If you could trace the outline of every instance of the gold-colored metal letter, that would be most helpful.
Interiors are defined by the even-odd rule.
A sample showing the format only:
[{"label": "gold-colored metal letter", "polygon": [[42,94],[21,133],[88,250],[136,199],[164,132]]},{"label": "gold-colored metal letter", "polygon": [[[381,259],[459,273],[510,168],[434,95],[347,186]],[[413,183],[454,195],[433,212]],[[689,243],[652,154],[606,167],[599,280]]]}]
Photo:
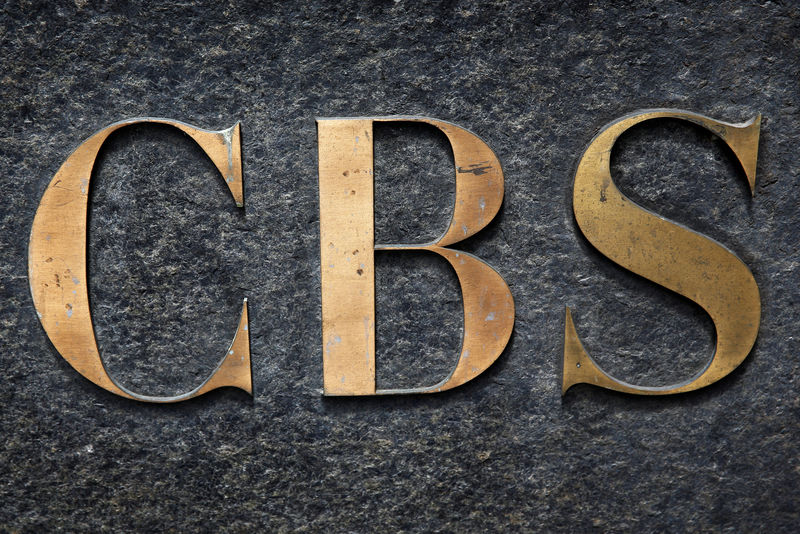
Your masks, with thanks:
[{"label": "gold-colored metal letter", "polygon": [[252,394],[252,385],[248,328],[247,300],[244,301],[238,328],[232,343],[218,367],[206,381],[192,391],[173,397],[160,397],[140,395],[117,384],[107,372],[100,356],[93,328],[89,306],[86,257],[88,195],[92,170],[100,148],[111,133],[125,126],[140,123],[156,123],[170,125],[182,131],[195,140],[220,171],[238,206],[243,207],[240,128],[238,124],[224,131],[207,131],[180,122],[167,119],[139,118],[115,123],[96,133],[77,148],[62,165],[50,183],[41,200],[32,227],[29,248],[29,278],[34,304],[47,335],[62,357],[82,375],[99,386],[122,397],[148,402],[167,403],[186,400],[223,386],[237,387]]},{"label": "gold-colored metal letter", "polygon": [[[499,210],[503,199],[504,183],[501,166],[493,151],[474,134],[447,122],[425,118],[382,118],[318,119],[322,306],[324,395],[363,395],[436,392],[453,388],[470,380],[488,368],[501,354],[511,335],[514,319],[514,304],[510,290],[498,273],[477,257],[445,247],[477,233],[489,223]],[[455,270],[462,290],[464,309],[464,332],[460,357],[451,374],[435,386],[408,389],[375,390],[375,287],[374,250],[406,250],[429,251],[443,256]],[[426,123],[437,127],[448,137],[453,149],[456,171],[456,196],[452,220],[444,235],[433,243],[416,245],[374,245],[373,160],[373,122],[405,121]]]},{"label": "gold-colored metal letter", "polygon": [[734,370],[748,355],[756,339],[760,321],[760,301],[758,285],[748,267],[728,249],[711,239],[649,212],[629,200],[615,186],[610,175],[610,156],[613,145],[622,133],[643,121],[659,118],[677,118],[697,124],[716,134],[731,148],[745,171],[752,195],[754,190],[760,123],[760,115],[743,124],[729,124],[696,114],[678,110],[647,110],[623,117],[606,126],[591,142],[581,158],[575,177],[573,193],[573,205],[576,221],[587,239],[603,254],[623,267],[696,302],[711,316],[716,329],[716,351],[706,367],[696,375],[681,383],[656,387],[643,387],[626,383],[605,373],[585,350],[577,334],[569,307],[566,316],[562,393],[575,384],[586,383],[622,392],[649,395],[665,395],[695,390],[716,382]]}]

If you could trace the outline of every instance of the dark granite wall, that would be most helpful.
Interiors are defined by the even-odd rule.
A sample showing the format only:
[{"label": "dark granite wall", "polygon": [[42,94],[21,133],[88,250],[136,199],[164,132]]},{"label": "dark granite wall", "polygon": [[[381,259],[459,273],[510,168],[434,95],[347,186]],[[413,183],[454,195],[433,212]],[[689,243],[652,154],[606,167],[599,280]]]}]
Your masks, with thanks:
[{"label": "dark granite wall", "polygon": [[[800,339],[799,86],[800,76],[800,7],[791,1],[471,2],[294,2],[238,6],[229,2],[110,3],[7,2],[0,18],[0,342],[0,530],[13,532],[188,531],[415,532],[547,531],[580,532],[790,532],[800,530]],[[449,120],[478,133],[498,154],[506,172],[505,204],[495,223],[462,246],[492,264],[510,284],[518,307],[515,333],[505,354],[483,376],[449,393],[425,397],[352,399],[322,398],[315,116],[418,114]],[[667,398],[639,398],[579,385],[561,399],[559,380],[565,305],[573,307],[579,331],[592,354],[615,375],[641,384],[680,381],[703,367],[714,350],[714,325],[699,307],[617,267],[594,251],[581,236],[571,215],[570,188],[577,157],[597,130],[615,117],[647,107],[677,107],[736,122],[763,113],[756,196],[752,199],[729,151],[707,132],[676,121],[653,121],[625,133],[612,156],[614,176],[623,191],[644,206],[723,242],[749,265],[762,290],[761,336],[747,361],[726,379],[699,392]],[[188,390],[212,370],[233,333],[242,297],[250,298],[255,398],[230,389],[174,406],[149,406],[112,396],[81,378],[52,348],[35,316],[26,277],[27,238],[39,198],[60,164],[81,141],[110,122],[141,115],[166,116],[216,130],[242,120],[247,208],[237,211],[211,164],[187,138],[165,127],[135,126],[114,135],[103,151],[92,184],[89,242],[90,291],[98,340],[111,374],[141,393],[174,394]],[[454,362],[461,337],[460,298],[453,273],[436,257],[382,253],[378,264],[378,380],[381,386],[421,385],[442,377]],[[426,240],[444,231],[452,194],[452,155],[443,136],[426,127],[386,124],[376,131],[377,240]]]}]

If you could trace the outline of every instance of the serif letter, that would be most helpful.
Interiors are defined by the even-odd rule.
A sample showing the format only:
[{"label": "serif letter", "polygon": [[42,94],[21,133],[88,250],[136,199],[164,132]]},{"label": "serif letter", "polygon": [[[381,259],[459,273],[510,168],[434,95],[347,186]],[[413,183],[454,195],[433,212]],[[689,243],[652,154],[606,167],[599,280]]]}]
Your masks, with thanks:
[{"label": "serif letter", "polygon": [[[474,134],[447,122],[425,118],[373,118],[318,119],[323,361],[324,391],[325,395],[364,395],[437,392],[457,387],[480,374],[500,356],[511,335],[514,319],[514,304],[510,290],[499,274],[483,261],[469,254],[446,247],[475,234],[487,225],[497,213],[502,203],[504,188],[503,173],[498,159],[490,148]],[[464,330],[460,357],[450,375],[435,385],[410,389],[377,390],[375,380],[375,285],[374,250],[411,250],[432,252],[443,256],[455,270],[462,291],[464,311]],[[373,153],[373,123],[403,121],[427,123],[441,130],[452,144],[455,163],[456,194],[453,215],[449,226],[441,238],[429,244],[400,245],[396,244],[378,245],[374,243]]]},{"label": "serif letter", "polygon": [[224,131],[206,131],[174,120],[145,118],[129,120],[113,124],[96,133],[77,148],[61,166],[43,194],[33,222],[29,247],[29,277],[34,304],[47,335],[61,356],[84,377],[106,390],[126,398],[155,403],[177,402],[198,396],[219,387],[230,386],[252,393],[247,303],[245,298],[237,331],[228,350],[212,375],[194,390],[174,397],[163,397],[140,395],[121,386],[107,373],[100,355],[93,328],[88,296],[86,255],[88,196],[92,170],[101,146],[114,131],[129,125],[140,123],[158,123],[175,127],[191,137],[210,158],[222,175],[238,207],[243,206],[240,130],[239,124]]},{"label": "serif letter", "polygon": [[585,237],[603,254],[623,267],[694,301],[710,315],[716,330],[716,348],[712,358],[700,372],[681,383],[654,387],[636,386],[617,379],[604,372],[584,348],[577,334],[569,307],[566,314],[562,393],[575,384],[586,383],[622,392],[646,395],[663,395],[692,391],[714,383],[729,374],[746,358],[753,346],[759,329],[760,307],[759,289],[750,270],[736,255],[719,243],[649,212],[629,200],[615,186],[610,175],[610,154],[615,141],[629,128],[644,121],[659,118],[681,119],[697,124],[719,136],[731,149],[744,169],[752,195],[754,190],[760,123],[760,115],[743,124],[729,124],[696,114],[678,110],[647,110],[623,117],[606,126],[591,142],[579,162],[573,188],[573,207],[576,220]]}]

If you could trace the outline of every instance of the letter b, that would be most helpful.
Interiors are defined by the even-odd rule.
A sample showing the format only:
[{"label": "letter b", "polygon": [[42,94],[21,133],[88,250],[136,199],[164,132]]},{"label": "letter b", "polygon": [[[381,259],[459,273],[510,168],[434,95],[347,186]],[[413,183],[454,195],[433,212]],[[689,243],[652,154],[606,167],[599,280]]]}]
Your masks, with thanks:
[{"label": "letter b", "polygon": [[[502,169],[493,151],[474,134],[447,122],[427,118],[404,117],[400,118],[368,118],[318,119],[323,357],[324,395],[363,395],[436,392],[453,388],[470,380],[488,368],[501,354],[511,335],[514,319],[514,303],[510,290],[500,275],[484,262],[469,254],[446,247],[475,234],[487,225],[497,213],[502,202],[504,187]],[[409,389],[375,390],[375,285],[374,250],[422,250],[436,253],[445,258],[455,270],[462,291],[464,308],[464,331],[460,358],[450,375],[436,385]],[[374,245],[373,122],[420,122],[432,125],[444,132],[452,145],[456,169],[456,194],[453,214],[449,227],[441,238],[429,244],[405,245]]]}]

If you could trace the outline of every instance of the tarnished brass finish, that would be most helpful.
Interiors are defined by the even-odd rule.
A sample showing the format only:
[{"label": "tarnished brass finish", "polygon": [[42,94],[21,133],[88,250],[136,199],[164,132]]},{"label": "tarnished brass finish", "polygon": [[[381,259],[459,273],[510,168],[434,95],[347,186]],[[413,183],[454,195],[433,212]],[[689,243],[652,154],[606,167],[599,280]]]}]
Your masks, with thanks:
[{"label": "tarnished brass finish", "polygon": [[[503,174],[499,161],[489,147],[474,134],[447,122],[419,117],[391,117],[385,118],[318,119],[322,304],[324,391],[325,395],[362,395],[435,392],[450,389],[469,381],[490,366],[501,354],[510,337],[514,320],[514,303],[509,288],[496,271],[472,255],[445,247],[475,234],[487,225],[499,210],[503,196]],[[460,358],[449,376],[436,385],[410,389],[375,390],[375,288],[374,253],[375,249],[429,251],[443,256],[455,270],[462,290],[464,305],[464,332]],[[439,128],[448,138],[453,148],[456,170],[456,196],[452,220],[444,235],[433,243],[413,245],[374,245],[373,161],[373,123],[390,121],[423,122]]]},{"label": "tarnished brass finish", "polygon": [[603,254],[623,267],[696,302],[711,316],[717,332],[716,351],[706,367],[695,376],[681,383],[656,387],[645,387],[628,384],[609,375],[588,355],[578,336],[568,307],[566,316],[562,393],[575,384],[586,383],[622,392],[649,395],[665,395],[695,390],[716,382],[734,370],[748,355],[756,339],[760,321],[760,302],[758,286],[747,266],[727,248],[707,237],[671,222],[638,206],[622,194],[613,183],[610,172],[610,156],[613,145],[622,133],[643,121],[659,118],[683,119],[699,125],[718,135],[733,151],[745,171],[752,195],[754,191],[760,120],[760,115],[743,124],[728,124],[697,114],[676,110],[648,110],[623,117],[607,126],[593,139],[581,158],[575,177],[573,193],[573,208],[577,223],[588,240]]},{"label": "tarnished brass finish", "polygon": [[34,304],[45,331],[58,352],[82,375],[102,388],[124,397],[147,402],[164,403],[186,400],[223,386],[237,387],[252,394],[247,302],[245,298],[238,328],[232,343],[218,367],[205,382],[190,392],[173,397],[159,397],[140,395],[117,384],[105,369],[97,346],[89,307],[86,256],[88,195],[92,171],[99,149],[112,132],[126,126],[139,123],[158,123],[173,126],[193,138],[218,168],[239,207],[243,206],[240,128],[238,124],[224,131],[207,131],[176,121],[165,119],[141,118],[115,123],[96,133],[77,148],[61,166],[42,197],[32,227],[29,248],[29,277]]},{"label": "tarnished brass finish", "polygon": [[324,348],[324,389],[326,394],[375,394],[375,337],[374,333],[375,311],[374,265],[373,166],[372,120],[349,120],[319,120],[317,124],[319,141],[319,170],[322,312]]}]

